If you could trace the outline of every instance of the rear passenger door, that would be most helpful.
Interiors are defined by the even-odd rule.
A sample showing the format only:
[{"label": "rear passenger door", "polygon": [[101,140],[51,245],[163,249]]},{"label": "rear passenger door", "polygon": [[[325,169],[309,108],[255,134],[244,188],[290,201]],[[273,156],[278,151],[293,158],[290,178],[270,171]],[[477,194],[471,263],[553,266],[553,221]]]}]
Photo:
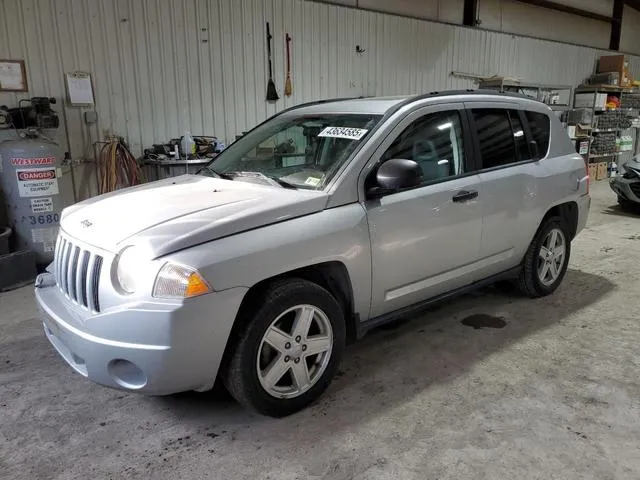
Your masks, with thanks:
[{"label": "rear passenger door", "polygon": [[537,177],[543,173],[539,163],[535,161],[528,140],[529,136],[525,115],[517,104],[505,103],[467,103],[467,107],[475,143],[477,168],[483,185],[483,223],[481,243],[481,257],[483,261],[483,267],[478,273],[480,278],[488,277],[505,271],[519,264],[529,244],[531,226],[539,221],[536,207],[537,193]]}]

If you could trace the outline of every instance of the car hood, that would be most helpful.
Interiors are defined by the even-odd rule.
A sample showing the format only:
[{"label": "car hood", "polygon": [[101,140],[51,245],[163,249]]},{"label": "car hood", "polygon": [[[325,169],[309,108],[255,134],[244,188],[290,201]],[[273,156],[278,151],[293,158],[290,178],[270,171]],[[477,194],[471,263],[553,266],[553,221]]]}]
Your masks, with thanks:
[{"label": "car hood", "polygon": [[128,245],[142,245],[149,249],[152,257],[158,257],[184,248],[262,226],[324,210],[328,197],[327,193],[310,190],[297,190],[253,184],[194,175],[185,175],[121,190],[84,201],[67,208],[63,213],[61,227],[68,234],[86,243],[108,251],[115,252]]}]

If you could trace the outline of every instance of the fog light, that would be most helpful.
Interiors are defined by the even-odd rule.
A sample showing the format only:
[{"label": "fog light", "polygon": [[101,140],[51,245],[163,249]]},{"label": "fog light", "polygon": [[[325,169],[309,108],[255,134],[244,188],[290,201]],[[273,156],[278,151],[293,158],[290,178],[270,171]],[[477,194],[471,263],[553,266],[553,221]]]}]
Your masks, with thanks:
[{"label": "fog light", "polygon": [[110,361],[107,368],[109,373],[116,383],[124,388],[134,390],[142,388],[146,385],[147,381],[146,375],[144,373],[138,366],[128,360],[120,359],[115,359]]}]

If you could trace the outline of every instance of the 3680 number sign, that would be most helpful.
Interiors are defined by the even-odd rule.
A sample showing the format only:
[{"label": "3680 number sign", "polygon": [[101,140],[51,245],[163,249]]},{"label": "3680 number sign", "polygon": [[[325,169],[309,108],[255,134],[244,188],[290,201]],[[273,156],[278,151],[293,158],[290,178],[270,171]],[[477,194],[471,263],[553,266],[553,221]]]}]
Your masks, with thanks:
[{"label": "3680 number sign", "polygon": [[31,225],[36,225],[38,224],[43,225],[48,224],[55,223],[59,222],[59,216],[58,212],[53,214],[40,215],[36,216],[32,215],[28,217]]}]

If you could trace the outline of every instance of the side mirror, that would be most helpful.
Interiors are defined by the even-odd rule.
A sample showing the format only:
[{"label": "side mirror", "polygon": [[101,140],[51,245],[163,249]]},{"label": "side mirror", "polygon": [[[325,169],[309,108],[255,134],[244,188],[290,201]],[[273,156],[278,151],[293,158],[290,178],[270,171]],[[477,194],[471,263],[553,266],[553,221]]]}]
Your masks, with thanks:
[{"label": "side mirror", "polygon": [[538,161],[540,158],[538,145],[536,141],[534,140],[533,140],[529,142],[529,146],[530,152],[534,161]]},{"label": "side mirror", "polygon": [[378,169],[376,173],[376,181],[377,185],[368,192],[370,197],[377,197],[403,189],[414,187],[420,184],[422,175],[422,171],[418,163],[412,160],[404,159],[390,159],[382,164]]}]

